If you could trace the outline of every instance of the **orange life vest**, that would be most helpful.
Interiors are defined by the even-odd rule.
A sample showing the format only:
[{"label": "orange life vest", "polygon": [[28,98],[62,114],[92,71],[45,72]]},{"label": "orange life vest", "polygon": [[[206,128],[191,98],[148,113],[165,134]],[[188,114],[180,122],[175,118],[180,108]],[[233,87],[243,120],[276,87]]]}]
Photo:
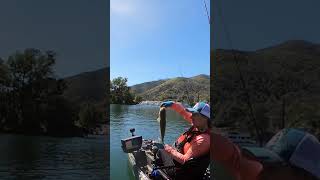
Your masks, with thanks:
[{"label": "orange life vest", "polygon": [[207,129],[207,130],[203,132],[199,131],[194,131],[196,127],[192,126],[185,132],[181,135],[179,137],[175,143],[175,147],[179,153],[185,154],[191,146],[191,143],[190,143],[194,137],[195,138],[198,135],[202,134],[206,134],[210,135],[210,129]]}]

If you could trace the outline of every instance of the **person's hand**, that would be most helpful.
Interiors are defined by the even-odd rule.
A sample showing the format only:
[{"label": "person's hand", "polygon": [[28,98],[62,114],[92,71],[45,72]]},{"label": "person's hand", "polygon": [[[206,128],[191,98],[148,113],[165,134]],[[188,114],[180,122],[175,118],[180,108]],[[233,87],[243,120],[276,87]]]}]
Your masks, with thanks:
[{"label": "person's hand", "polygon": [[173,105],[174,101],[166,101],[162,103],[161,103],[160,107],[166,107],[164,108],[171,107]]},{"label": "person's hand", "polygon": [[174,150],[174,148],[167,144],[164,145],[164,150],[168,152],[169,153]]}]

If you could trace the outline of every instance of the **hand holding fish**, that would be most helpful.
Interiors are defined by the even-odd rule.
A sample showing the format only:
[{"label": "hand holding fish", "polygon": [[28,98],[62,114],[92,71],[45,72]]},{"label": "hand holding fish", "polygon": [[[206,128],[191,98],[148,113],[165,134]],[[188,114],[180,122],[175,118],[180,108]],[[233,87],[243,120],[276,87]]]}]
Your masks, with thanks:
[{"label": "hand holding fish", "polygon": [[174,103],[174,101],[166,101],[162,103],[161,103],[160,107],[166,107],[164,108],[171,107]]}]

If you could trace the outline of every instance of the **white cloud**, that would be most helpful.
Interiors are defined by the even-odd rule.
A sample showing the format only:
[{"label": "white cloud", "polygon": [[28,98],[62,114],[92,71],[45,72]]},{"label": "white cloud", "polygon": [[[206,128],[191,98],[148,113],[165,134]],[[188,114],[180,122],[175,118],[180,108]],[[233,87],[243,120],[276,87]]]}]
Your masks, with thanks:
[{"label": "white cloud", "polygon": [[145,36],[150,33],[155,33],[162,26],[163,14],[161,14],[159,8],[158,3],[161,3],[161,1],[139,0],[111,0],[110,4],[111,16],[111,42],[113,46],[121,45],[121,47],[127,47],[134,44],[135,41],[141,36]]},{"label": "white cloud", "polygon": [[157,4],[156,2],[160,2],[160,1],[140,0],[111,0],[110,8],[111,10],[111,18],[116,18],[117,20],[120,18],[123,20],[128,20],[138,22],[148,21],[152,18],[160,17],[156,15],[158,15]]},{"label": "white cloud", "polygon": [[135,12],[137,12],[136,2],[135,0],[111,0],[110,5],[111,15],[115,15],[126,16],[134,15]]}]

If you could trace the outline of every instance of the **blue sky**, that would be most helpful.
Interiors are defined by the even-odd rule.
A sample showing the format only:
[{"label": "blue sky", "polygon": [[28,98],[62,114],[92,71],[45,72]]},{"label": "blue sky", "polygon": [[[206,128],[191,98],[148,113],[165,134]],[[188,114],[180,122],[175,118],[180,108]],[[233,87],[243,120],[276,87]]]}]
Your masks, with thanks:
[{"label": "blue sky", "polygon": [[[132,85],[149,81],[180,76],[189,77],[201,74],[210,74],[210,61],[209,57],[210,47],[210,28],[206,14],[203,1],[187,0],[177,0],[173,1],[165,0],[110,0],[111,13],[110,26],[110,71],[111,79],[120,76],[128,78],[128,84]],[[207,4],[210,1],[206,0]]]},{"label": "blue sky", "polygon": [[[212,6],[212,16],[215,22],[212,29],[214,33],[212,44],[214,48],[230,49],[232,47],[228,44],[226,30],[223,26],[222,20],[227,26],[232,42],[233,48],[243,50],[249,50],[249,51],[276,45],[288,40],[305,40],[320,44],[320,38],[319,34],[320,30],[320,25],[319,21],[320,13],[319,9],[320,5],[320,0],[264,0],[260,1],[254,0],[215,0]],[[222,14],[223,18],[220,15]]]},{"label": "blue sky", "polygon": [[0,57],[5,59],[17,50],[22,51],[26,48],[37,48],[44,51],[49,50],[54,50],[57,54],[56,64],[54,69],[57,76],[62,77],[71,76],[83,72],[100,69],[109,65],[108,59],[109,55],[108,53],[109,33],[108,1],[100,0],[93,1],[83,0],[26,0],[1,0],[0,5],[0,23],[1,21],[0,37],[1,41],[0,46]]}]

